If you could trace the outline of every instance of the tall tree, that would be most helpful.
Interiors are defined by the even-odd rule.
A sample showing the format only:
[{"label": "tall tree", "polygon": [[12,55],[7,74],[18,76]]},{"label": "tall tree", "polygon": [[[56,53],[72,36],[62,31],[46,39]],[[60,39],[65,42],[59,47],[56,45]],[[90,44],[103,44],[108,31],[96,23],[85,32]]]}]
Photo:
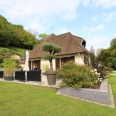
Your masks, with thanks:
[{"label": "tall tree", "polygon": [[93,46],[90,48],[90,56],[91,60],[91,64],[94,68],[95,60],[95,50]]},{"label": "tall tree", "polygon": [[43,41],[44,40],[48,38],[50,36],[48,34],[42,33],[40,34],[39,35],[39,39]]}]

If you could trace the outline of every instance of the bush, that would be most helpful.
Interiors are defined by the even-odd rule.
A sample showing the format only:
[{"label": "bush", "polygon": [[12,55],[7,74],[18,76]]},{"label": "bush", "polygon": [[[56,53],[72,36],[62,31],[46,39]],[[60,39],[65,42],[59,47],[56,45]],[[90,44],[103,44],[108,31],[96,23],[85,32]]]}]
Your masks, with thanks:
[{"label": "bush", "polygon": [[62,86],[69,87],[81,88],[82,87],[84,88],[93,86],[94,85],[96,80],[98,80],[98,75],[94,73],[96,72],[92,72],[91,68],[88,67],[88,66],[76,64],[73,62],[67,62],[69,63],[64,63],[62,64],[62,68],[57,70],[57,75],[59,79],[62,79]]},{"label": "bush", "polygon": [[113,67],[116,71],[116,58],[114,58],[113,61]]},{"label": "bush", "polygon": [[98,73],[100,73],[100,78],[105,79],[107,77],[105,76],[109,74],[114,70],[112,68],[103,66],[104,65],[99,66],[97,69]]},{"label": "bush", "polygon": [[0,63],[3,63],[3,58],[0,58]]},{"label": "bush", "polygon": [[8,58],[10,59],[4,59],[3,64],[3,65],[5,72],[5,76],[12,76],[15,68],[16,66],[15,60]]},{"label": "bush", "polygon": [[114,63],[108,62],[107,67],[108,67],[112,68],[113,64]]}]

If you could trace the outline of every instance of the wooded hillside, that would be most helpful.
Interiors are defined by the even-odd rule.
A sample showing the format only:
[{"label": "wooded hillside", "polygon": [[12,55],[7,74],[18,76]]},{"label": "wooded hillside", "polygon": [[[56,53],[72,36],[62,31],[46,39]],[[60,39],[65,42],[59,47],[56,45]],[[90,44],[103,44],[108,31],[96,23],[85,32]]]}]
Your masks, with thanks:
[{"label": "wooded hillside", "polygon": [[35,47],[39,42],[39,40],[35,37],[36,36],[28,31],[24,30],[22,25],[16,25],[12,24],[5,19],[4,17],[0,15],[0,46],[4,47],[8,47],[9,46],[22,48],[27,49],[33,49],[33,47]]}]

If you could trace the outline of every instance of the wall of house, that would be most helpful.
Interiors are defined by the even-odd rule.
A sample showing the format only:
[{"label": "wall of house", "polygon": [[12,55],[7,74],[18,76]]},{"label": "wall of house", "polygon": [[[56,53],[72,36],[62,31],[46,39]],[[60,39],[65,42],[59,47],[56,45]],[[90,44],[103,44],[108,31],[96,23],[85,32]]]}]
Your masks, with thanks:
[{"label": "wall of house", "polygon": [[[46,67],[49,67],[50,70],[50,64],[48,60],[41,59],[41,63],[40,66],[42,70],[42,72],[45,72],[46,71]],[[54,68],[56,68],[55,59],[52,60],[53,64],[53,70],[57,70]]]},{"label": "wall of house", "polygon": [[[41,59],[40,66],[40,67],[43,73],[44,72],[46,71],[46,66],[48,69],[48,66],[50,70],[50,64],[48,60]],[[82,54],[78,54],[80,53],[76,54],[74,59],[76,63],[83,65],[84,63],[84,55]],[[53,61],[53,70],[56,70],[56,62],[54,58]],[[60,64],[61,62],[61,58],[67,57],[71,57],[73,55],[64,55],[66,56],[62,56],[58,57],[60,58]],[[91,58],[87,57],[89,60],[90,62],[90,59]],[[61,64],[60,65],[61,67]],[[32,67],[32,66],[31,65],[31,67]],[[34,69],[34,66],[33,67]]]},{"label": "wall of house", "polygon": [[84,56],[81,54],[76,54],[75,57],[75,62],[82,65],[84,64]]}]

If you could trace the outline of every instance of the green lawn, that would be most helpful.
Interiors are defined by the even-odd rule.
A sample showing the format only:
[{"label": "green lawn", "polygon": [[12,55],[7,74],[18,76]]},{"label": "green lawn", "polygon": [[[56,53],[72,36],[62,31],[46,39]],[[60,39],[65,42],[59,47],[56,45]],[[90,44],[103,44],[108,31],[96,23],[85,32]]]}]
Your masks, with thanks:
[{"label": "green lawn", "polygon": [[116,71],[113,71],[112,74],[116,74]]},{"label": "green lawn", "polygon": [[[114,75],[113,75],[109,78],[108,79],[108,83],[112,85],[113,97],[114,95],[115,103],[115,107],[116,105],[116,75]],[[114,74],[114,71],[113,73]],[[115,73],[116,74],[116,71]]]},{"label": "green lawn", "polygon": [[[20,84],[5,82],[1,82],[0,80],[0,116],[116,116],[116,109],[91,103],[86,102],[79,100],[59,95],[56,94],[57,91],[53,89],[49,88],[47,88],[31,85]],[[116,102],[116,76],[114,76],[108,79],[108,80],[111,85],[112,83],[113,92],[115,100]]]}]

